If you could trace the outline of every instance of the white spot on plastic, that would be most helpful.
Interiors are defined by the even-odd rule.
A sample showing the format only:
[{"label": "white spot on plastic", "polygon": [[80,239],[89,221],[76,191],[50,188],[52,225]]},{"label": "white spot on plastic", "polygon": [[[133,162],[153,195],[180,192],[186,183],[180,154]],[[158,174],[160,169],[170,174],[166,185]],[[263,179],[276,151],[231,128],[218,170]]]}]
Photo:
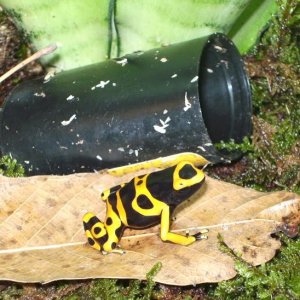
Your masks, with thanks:
[{"label": "white spot on plastic", "polygon": [[135,156],[138,157],[138,150],[134,150]]},{"label": "white spot on plastic", "polygon": [[200,149],[204,152],[206,152],[206,149],[202,146],[198,146],[196,147]]},{"label": "white spot on plastic", "polygon": [[197,81],[199,77],[197,76],[196,76],[191,80],[191,84],[192,83]]},{"label": "white spot on plastic", "polygon": [[34,96],[39,97],[44,97],[42,98],[46,97],[46,94],[44,92],[38,93],[36,92],[34,95]]},{"label": "white spot on plastic", "polygon": [[65,120],[60,123],[64,126],[65,126],[69,125],[75,118],[76,120],[76,114],[75,114],[71,116],[69,120]]},{"label": "white spot on plastic", "polygon": [[122,147],[120,147],[119,146],[118,151],[123,152],[126,150]]},{"label": "white spot on plastic", "polygon": [[166,132],[166,131],[165,127],[157,125],[152,126],[154,127],[154,130],[162,134],[165,134]]},{"label": "white spot on plastic", "polygon": [[167,114],[168,112],[168,110],[166,108],[163,112],[163,114]]},{"label": "white spot on plastic", "polygon": [[218,45],[214,45],[214,49],[215,49],[219,52],[226,53],[227,51],[227,49],[219,46]]},{"label": "white spot on plastic", "polygon": [[69,95],[66,99],[68,101],[73,100],[75,97],[73,95]]},{"label": "white spot on plastic", "polygon": [[95,157],[99,160],[102,160],[102,157],[99,155],[98,155]]},{"label": "white spot on plastic", "polygon": [[30,162],[31,161],[25,160],[24,163],[28,165]]},{"label": "white spot on plastic", "polygon": [[49,82],[51,78],[53,78],[55,74],[55,70],[53,69],[51,70],[46,74],[44,78],[44,82],[42,83],[46,83]]},{"label": "white spot on plastic", "polygon": [[91,86],[91,90],[95,90],[95,88],[100,88],[98,87],[103,88],[108,84],[109,84],[110,80],[105,81],[101,80],[98,84],[92,87]]},{"label": "white spot on plastic", "polygon": [[171,121],[171,118],[170,117],[167,117],[166,121],[165,119],[165,124]]},{"label": "white spot on plastic", "polygon": [[185,105],[183,109],[185,111],[186,111],[191,108],[191,104],[188,99],[187,94],[187,92],[185,92]]},{"label": "white spot on plastic", "polygon": [[96,85],[96,87],[104,88],[110,81],[111,80],[103,81],[101,80],[99,84]]},{"label": "white spot on plastic", "polygon": [[123,58],[125,59],[117,60],[116,59],[116,63],[121,64],[122,67],[126,65],[128,62],[127,58]]},{"label": "white spot on plastic", "polygon": [[209,73],[213,73],[215,71],[211,70],[213,69],[207,68],[207,72]]}]

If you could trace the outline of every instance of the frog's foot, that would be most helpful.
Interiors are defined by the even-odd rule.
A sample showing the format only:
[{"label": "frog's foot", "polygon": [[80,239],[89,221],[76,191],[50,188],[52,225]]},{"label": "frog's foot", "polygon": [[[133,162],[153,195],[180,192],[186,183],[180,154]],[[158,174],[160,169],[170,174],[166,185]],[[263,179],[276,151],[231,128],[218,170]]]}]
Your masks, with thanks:
[{"label": "frog's foot", "polygon": [[191,236],[195,237],[196,240],[201,240],[206,239],[208,238],[206,234],[204,234],[208,232],[208,229],[204,229],[202,230],[197,233]]},{"label": "frog's foot", "polygon": [[[194,240],[201,240],[206,239],[208,238],[206,234],[204,233],[206,233],[210,230],[207,229],[203,229],[197,233],[193,235],[190,235],[192,236],[196,239]],[[189,235],[189,231],[187,231],[186,234],[186,236],[191,236]]]},{"label": "frog's foot", "polygon": [[103,255],[106,255],[110,253],[114,253],[122,255],[126,253],[126,251],[125,251],[118,246],[116,247],[119,249],[114,249],[109,252],[103,250],[101,251]]}]

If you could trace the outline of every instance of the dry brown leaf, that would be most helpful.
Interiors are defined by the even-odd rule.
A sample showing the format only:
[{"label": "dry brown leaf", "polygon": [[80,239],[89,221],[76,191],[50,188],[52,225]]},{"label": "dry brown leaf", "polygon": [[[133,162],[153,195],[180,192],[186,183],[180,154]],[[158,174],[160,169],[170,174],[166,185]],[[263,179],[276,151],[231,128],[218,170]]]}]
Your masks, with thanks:
[{"label": "dry brown leaf", "polygon": [[280,245],[279,241],[271,237],[271,233],[286,225],[292,226],[299,223],[300,215],[300,199],[297,195],[285,192],[263,193],[208,178],[203,189],[176,210],[176,219],[171,229],[185,232],[186,228],[205,227],[209,229],[208,240],[200,241],[186,247],[162,242],[158,235],[158,226],[142,231],[127,230],[121,242],[121,247],[127,251],[125,255],[112,254],[104,256],[88,246],[83,231],[81,217],[87,211],[98,212],[98,216],[103,219],[105,215],[105,203],[99,199],[101,191],[118,183],[127,181],[132,176],[115,177],[106,173],[100,174],[93,173],[64,176],[41,176],[26,178],[12,178],[0,177],[0,279],[22,282],[46,282],[61,279],[100,278],[130,278],[145,279],[145,275],[157,261],[162,262],[162,269],[155,278],[156,281],[168,284],[185,285],[207,282],[216,282],[234,277],[236,273],[233,260],[218,249],[217,234],[221,234],[228,245],[248,262],[254,265],[261,264],[271,259]]}]

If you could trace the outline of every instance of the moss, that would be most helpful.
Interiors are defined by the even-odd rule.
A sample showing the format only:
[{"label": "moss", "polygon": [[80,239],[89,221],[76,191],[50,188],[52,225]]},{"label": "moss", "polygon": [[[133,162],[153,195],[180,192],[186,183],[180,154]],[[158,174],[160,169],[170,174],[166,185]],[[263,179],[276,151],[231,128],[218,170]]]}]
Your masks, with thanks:
[{"label": "moss", "polygon": [[292,299],[300,299],[300,239],[294,240],[281,236],[282,241],[285,245],[275,259],[274,259],[269,263],[256,267],[251,266],[236,256],[223,244],[222,247],[226,249],[225,251],[235,258],[235,266],[238,273],[237,277],[232,280],[222,282],[217,285],[216,289],[210,292],[210,297],[213,299]]},{"label": "moss", "polygon": [[16,299],[20,296],[22,295],[22,288],[21,288],[16,285],[11,285],[7,287],[0,291],[0,299],[3,300],[12,300]]},{"label": "moss", "polygon": [[101,279],[93,281],[92,286],[89,292],[89,295],[91,299],[99,298],[105,300],[114,300],[112,299],[120,300],[124,299],[133,300],[147,300],[153,299],[153,295],[155,294],[155,283],[153,279],[158,272],[161,268],[161,263],[156,263],[153,267],[146,275],[147,280],[145,282],[138,280],[131,280],[127,282],[114,279]]},{"label": "moss", "polygon": [[10,177],[19,177],[24,176],[25,172],[23,167],[14,159],[10,156],[4,156],[0,158],[0,174],[3,175]]},{"label": "moss", "polygon": [[299,105],[300,97],[300,3],[296,0],[287,1],[279,0],[278,4],[280,8],[279,12],[272,20],[262,35],[260,42],[245,59],[251,80],[254,113],[252,141],[245,139],[243,143],[238,145],[233,142],[219,144],[218,147],[233,150],[239,150],[243,153],[247,153],[243,161],[246,166],[228,178],[220,176],[221,178],[241,185],[253,187],[262,190],[274,190],[283,188],[300,193],[300,109]]}]

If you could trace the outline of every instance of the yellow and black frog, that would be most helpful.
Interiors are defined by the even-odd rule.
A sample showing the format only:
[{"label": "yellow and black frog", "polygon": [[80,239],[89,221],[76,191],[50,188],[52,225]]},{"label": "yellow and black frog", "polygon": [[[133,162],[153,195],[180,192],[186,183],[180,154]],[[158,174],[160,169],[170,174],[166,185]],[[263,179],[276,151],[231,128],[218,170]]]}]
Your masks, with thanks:
[{"label": "yellow and black frog", "polygon": [[191,244],[197,240],[206,239],[207,235],[203,235],[209,230],[203,230],[193,235],[182,235],[170,232],[170,224],[171,216],[176,206],[183,202],[195,193],[202,185],[205,179],[205,175],[203,171],[199,169],[189,162],[183,161],[174,166],[167,168],[163,170],[140,176],[135,177],[126,184],[119,185],[105,191],[101,195],[102,199],[106,202],[107,209],[105,223],[101,222],[93,213],[86,213],[83,218],[84,229],[89,243],[92,247],[104,253],[111,252],[117,252],[122,253],[122,250],[116,248],[126,227],[137,229],[142,229],[161,223],[160,236],[163,241],[168,241],[182,245],[187,245]]}]

